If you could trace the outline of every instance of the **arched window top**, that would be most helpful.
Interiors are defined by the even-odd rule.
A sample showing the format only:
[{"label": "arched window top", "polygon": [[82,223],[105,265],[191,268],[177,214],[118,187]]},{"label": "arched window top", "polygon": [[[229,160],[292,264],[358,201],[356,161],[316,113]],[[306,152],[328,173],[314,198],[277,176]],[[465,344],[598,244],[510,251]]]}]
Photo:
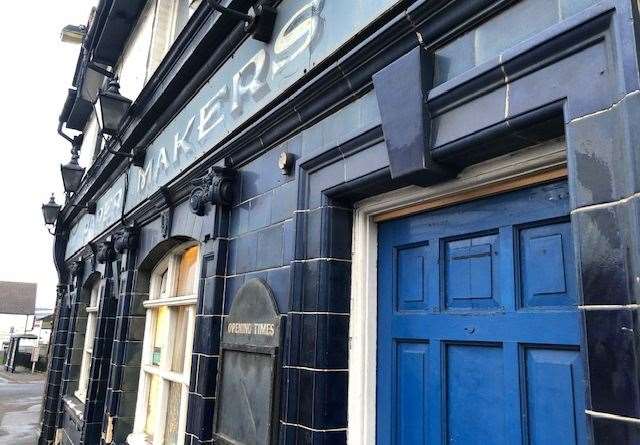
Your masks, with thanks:
[{"label": "arched window top", "polygon": [[188,245],[175,249],[164,258],[154,270],[150,290],[150,300],[161,300],[173,298],[196,298],[197,277],[197,273],[199,265],[199,246],[195,245]]}]

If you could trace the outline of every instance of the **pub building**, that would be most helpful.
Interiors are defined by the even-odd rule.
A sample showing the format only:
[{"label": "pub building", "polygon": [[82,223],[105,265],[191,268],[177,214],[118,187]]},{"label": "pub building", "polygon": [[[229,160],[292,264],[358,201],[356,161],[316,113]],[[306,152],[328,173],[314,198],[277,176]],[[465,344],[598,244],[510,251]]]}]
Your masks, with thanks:
[{"label": "pub building", "polygon": [[61,207],[53,198],[42,208],[55,239],[54,258],[59,281],[39,444],[516,444],[640,444],[639,316],[640,278],[640,97],[638,3],[631,0],[199,0],[99,0],[86,26],[65,27],[62,38],[80,43],[76,71],[59,119],[59,132],[71,146],[72,160],[61,168],[67,197]]}]

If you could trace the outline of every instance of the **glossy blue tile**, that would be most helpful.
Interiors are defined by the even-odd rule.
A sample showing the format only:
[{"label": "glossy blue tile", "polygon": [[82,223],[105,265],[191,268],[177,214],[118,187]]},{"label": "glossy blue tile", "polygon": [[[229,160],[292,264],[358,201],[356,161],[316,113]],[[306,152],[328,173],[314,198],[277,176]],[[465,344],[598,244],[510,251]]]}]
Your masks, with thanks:
[{"label": "glossy blue tile", "polygon": [[226,278],[225,290],[224,299],[224,314],[228,314],[232,303],[234,298],[238,291],[245,281],[245,277],[246,276],[242,275]]},{"label": "glossy blue tile", "polygon": [[573,224],[578,241],[577,250],[580,261],[579,265],[581,272],[579,276],[581,281],[583,298],[586,305],[603,304],[628,304],[634,301],[630,286],[632,281],[629,275],[632,270],[628,253],[628,242],[624,238],[624,220],[621,220],[621,212],[626,211],[624,207],[611,206],[611,207],[588,209],[575,214]]},{"label": "glossy blue tile", "polygon": [[298,185],[297,181],[290,181],[275,189],[274,188],[272,202],[270,223],[274,224],[293,217],[293,213],[297,206],[297,201]]},{"label": "glossy blue tile", "polygon": [[267,282],[271,288],[275,298],[278,309],[281,313],[285,313],[289,311],[289,304],[291,288],[290,273],[290,267],[281,267],[283,268],[274,269],[267,272]]},{"label": "glossy blue tile", "polygon": [[314,209],[321,206],[326,199],[323,192],[335,186],[344,182],[346,175],[346,165],[344,160],[339,160],[309,175],[308,180],[308,188],[309,192],[308,199],[308,209]]},{"label": "glossy blue tile", "polygon": [[640,443],[640,428],[638,425],[628,422],[624,422],[616,420],[592,418],[594,443],[599,444],[633,444]]},{"label": "glossy blue tile", "polygon": [[211,277],[202,280],[203,286],[201,297],[201,304],[199,307],[198,313],[204,315],[218,315],[222,313],[224,294],[224,283],[225,279],[222,277]]},{"label": "glossy blue tile", "polygon": [[283,264],[288,264],[294,259],[295,253],[296,232],[294,219],[285,221],[284,226],[284,231],[283,236],[284,240],[283,253]]},{"label": "glossy blue tile", "polygon": [[586,340],[587,344],[591,399],[591,410],[628,417],[640,418],[640,389],[638,377],[640,370],[636,331],[639,327],[637,313],[632,310],[593,310],[585,311]]},{"label": "glossy blue tile", "polygon": [[198,365],[196,391],[197,393],[205,397],[214,397],[216,388],[217,377],[218,357],[213,357],[203,356],[199,356]]},{"label": "glossy blue tile", "polygon": [[284,241],[283,237],[284,233],[284,224],[276,224],[258,232],[257,249],[257,260],[256,269],[264,269],[278,267],[283,264],[284,250]]},{"label": "glossy blue tile", "polygon": [[269,224],[271,210],[272,192],[258,196],[250,201],[250,208],[248,220],[248,231],[256,230],[265,227]]},{"label": "glossy blue tile", "polygon": [[211,355],[218,355],[219,353],[220,336],[221,328],[221,316],[197,316],[196,319],[193,352]]},{"label": "glossy blue tile", "polygon": [[257,232],[247,234],[235,239],[230,245],[230,253],[234,243],[236,249],[234,254],[235,266],[232,273],[243,273],[255,270],[257,261]]}]

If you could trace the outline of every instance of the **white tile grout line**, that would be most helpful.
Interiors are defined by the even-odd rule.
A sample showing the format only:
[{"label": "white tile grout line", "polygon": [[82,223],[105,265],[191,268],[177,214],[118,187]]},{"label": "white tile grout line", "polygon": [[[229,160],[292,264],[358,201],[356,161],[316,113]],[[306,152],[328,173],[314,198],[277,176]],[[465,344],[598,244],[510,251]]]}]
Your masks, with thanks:
[{"label": "white tile grout line", "polygon": [[630,304],[628,305],[579,305],[578,308],[582,310],[588,311],[609,310],[617,310],[622,309],[633,310],[640,309],[640,304]]},{"label": "white tile grout line", "polygon": [[326,312],[318,311],[311,311],[307,312],[303,311],[289,311],[288,314],[301,315],[325,315],[346,316],[350,316],[350,314],[348,313]]},{"label": "white tile grout line", "polygon": [[630,201],[635,198],[640,198],[640,193],[635,193],[631,195],[631,196],[614,201],[605,203],[595,204],[585,206],[572,210],[570,214],[578,213],[589,210],[594,209],[604,209],[615,206],[619,204],[624,204]]},{"label": "white tile grout line", "polygon": [[618,421],[640,425],[640,419],[612,414],[600,412],[589,410],[585,410],[585,413],[592,417],[596,418],[612,420]]},{"label": "white tile grout line", "polygon": [[283,365],[284,370],[285,369],[292,369],[308,371],[317,372],[349,372],[349,370],[347,369],[324,369],[307,367],[290,365]]},{"label": "white tile grout line", "polygon": [[350,263],[353,261],[350,259],[346,259],[334,258],[324,257],[322,258],[317,258],[292,260],[291,263],[305,263],[317,261],[329,261],[346,262]]},{"label": "white tile grout line", "polygon": [[289,426],[298,427],[309,431],[322,433],[323,432],[346,432],[347,428],[324,429],[316,429],[309,427],[303,425],[286,422],[280,419],[280,423],[284,425]]},{"label": "white tile grout line", "polygon": [[506,86],[505,99],[505,107],[504,118],[507,119],[509,115],[510,107],[510,82],[507,74],[503,64],[503,55],[502,52],[499,56],[499,63],[502,73],[504,77],[504,81]]},{"label": "white tile grout line", "polygon": [[626,94],[618,101],[612,104],[604,109],[600,110],[572,119],[570,122],[571,123],[579,122],[581,120],[601,114],[611,110],[617,106],[623,101],[627,98],[635,95],[640,93],[640,90],[635,90]]}]

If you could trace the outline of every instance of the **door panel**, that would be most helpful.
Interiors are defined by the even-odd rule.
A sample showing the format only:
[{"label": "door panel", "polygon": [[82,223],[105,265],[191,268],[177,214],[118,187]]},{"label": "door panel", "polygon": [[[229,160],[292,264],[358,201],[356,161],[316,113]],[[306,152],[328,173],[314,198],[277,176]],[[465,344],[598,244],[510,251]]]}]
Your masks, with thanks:
[{"label": "door panel", "polygon": [[568,350],[527,348],[525,361],[526,365],[527,399],[527,421],[529,440],[530,444],[540,445],[552,443],[577,444],[576,438],[584,435],[584,431],[576,431],[583,427],[583,423],[576,420],[581,416],[579,411],[584,409],[583,391],[581,384],[584,378],[578,350]]},{"label": "door panel", "polygon": [[571,257],[566,258],[564,253],[571,250],[571,241],[570,224],[566,222],[557,224],[551,224],[538,227],[524,228],[520,231],[520,250],[521,260],[520,269],[522,280],[521,293],[523,297],[522,306],[530,308],[556,306],[570,306],[576,304],[575,281],[573,264],[568,263]]},{"label": "door panel", "polygon": [[379,228],[378,277],[378,366],[377,441],[381,444],[442,444],[585,443],[587,434],[584,412],[584,374],[580,351],[581,325],[578,311],[567,190],[564,182],[506,194],[381,224]]},{"label": "door panel", "polygon": [[446,348],[445,369],[447,429],[448,443],[455,444],[484,443],[503,443],[505,430],[504,413],[505,399],[503,381],[504,362],[500,345],[486,344],[448,344]]},{"label": "door panel", "polygon": [[428,308],[427,296],[428,292],[427,287],[427,279],[428,273],[426,266],[428,252],[427,247],[427,242],[416,245],[396,247],[395,256],[396,272],[397,276],[395,288],[396,292],[397,310],[401,311],[414,310],[424,310]]},{"label": "door panel", "polygon": [[[421,420],[428,417],[428,408],[427,404],[428,396],[428,344],[423,342],[401,342],[396,345],[396,385],[397,391],[395,404],[396,408],[395,418],[398,422],[396,429],[398,443],[408,443],[412,441],[425,442],[427,431],[425,423]],[[415,377],[411,380],[404,378],[407,374]]]},{"label": "door panel", "polygon": [[475,236],[459,239],[444,241],[445,265],[445,291],[447,308],[460,309],[488,309],[500,307],[498,287],[498,277],[497,254],[498,234],[494,233],[480,236]]}]

